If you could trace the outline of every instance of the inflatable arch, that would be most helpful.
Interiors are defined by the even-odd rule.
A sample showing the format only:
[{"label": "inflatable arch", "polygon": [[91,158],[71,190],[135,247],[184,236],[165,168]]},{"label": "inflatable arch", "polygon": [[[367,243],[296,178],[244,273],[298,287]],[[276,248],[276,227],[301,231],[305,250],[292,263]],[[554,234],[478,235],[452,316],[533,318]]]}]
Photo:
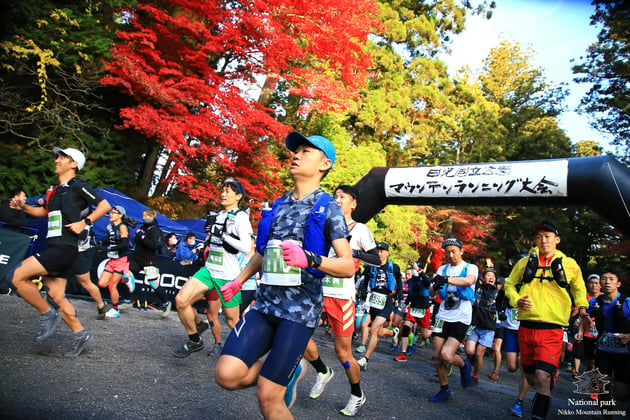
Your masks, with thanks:
[{"label": "inflatable arch", "polygon": [[626,236],[630,235],[630,169],[618,161],[608,156],[563,159],[469,164],[427,167],[374,168],[356,184],[360,199],[359,205],[353,214],[353,219],[365,223],[388,205],[493,206],[588,206],[597,212]]}]

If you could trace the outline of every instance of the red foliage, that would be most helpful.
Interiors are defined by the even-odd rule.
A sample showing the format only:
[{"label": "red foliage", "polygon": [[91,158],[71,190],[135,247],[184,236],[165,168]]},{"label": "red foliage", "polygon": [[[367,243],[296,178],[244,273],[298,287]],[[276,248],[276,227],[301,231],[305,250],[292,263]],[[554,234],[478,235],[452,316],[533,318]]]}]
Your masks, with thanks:
[{"label": "red foliage", "polygon": [[444,238],[448,236],[455,236],[463,242],[463,249],[469,259],[474,256],[486,256],[485,245],[487,240],[497,240],[490,234],[492,226],[490,216],[476,216],[461,210],[453,209],[446,209],[436,210],[431,207],[419,207],[418,212],[426,215],[428,228],[426,244],[416,244],[420,255],[430,256],[429,269],[434,273],[443,262],[444,251],[441,247]]},{"label": "red foliage", "polygon": [[[242,178],[252,199],[263,201],[281,189],[276,175],[282,166],[274,152],[291,128],[275,120],[273,110],[264,107],[248,93],[258,76],[275,75],[288,82],[292,93],[308,99],[301,112],[339,108],[364,85],[371,59],[361,50],[374,21],[368,15],[377,13],[374,0],[319,1],[315,2],[260,0],[240,2],[165,0],[161,2],[143,2],[125,15],[129,25],[128,31],[118,33],[120,42],[112,46],[113,61],[105,63],[110,74],[102,79],[102,83],[115,86],[134,98],[136,105],[121,110],[124,128],[131,128],[143,133],[165,147],[174,166],[165,182],[176,181],[178,188],[199,202],[216,201],[217,193],[214,183],[229,174]],[[206,168],[207,179],[199,179],[190,168]]]}]

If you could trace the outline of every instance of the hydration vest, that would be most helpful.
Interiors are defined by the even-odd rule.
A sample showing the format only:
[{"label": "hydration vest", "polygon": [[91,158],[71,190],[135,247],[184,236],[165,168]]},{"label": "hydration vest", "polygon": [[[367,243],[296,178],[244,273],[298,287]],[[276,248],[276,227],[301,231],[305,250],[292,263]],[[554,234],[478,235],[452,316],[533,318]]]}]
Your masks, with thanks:
[{"label": "hydration vest", "polygon": [[595,317],[596,327],[599,332],[605,332],[630,333],[630,320],[626,319],[623,312],[623,306],[627,297],[627,296],[620,293],[614,305],[612,313],[614,328],[618,331],[605,331],[604,324],[604,309],[605,303],[603,293],[596,298],[595,313]]},{"label": "hydration vest", "polygon": [[[475,292],[473,286],[456,286],[457,294],[460,299],[471,301],[473,304],[475,301]],[[447,296],[447,291],[448,285],[445,284],[439,291],[439,295],[440,299],[445,300]],[[471,263],[467,263],[462,270],[459,277],[465,277],[468,267]],[[446,274],[450,264],[447,264],[444,268],[442,274],[443,276],[448,277]]]},{"label": "hydration vest", "polygon": [[[325,234],[326,208],[333,199],[328,193],[322,193],[313,206],[307,219],[303,232],[303,249],[318,255],[322,255],[327,256],[332,245],[331,242],[326,239]],[[263,209],[261,213],[261,219],[258,226],[258,235],[256,239],[256,246],[259,253],[263,255],[267,246],[268,238],[279,208],[281,204],[290,199],[292,193],[290,192],[274,202],[271,209]],[[310,267],[306,270],[314,276],[318,278],[322,278],[326,275],[321,271]]]},{"label": "hydration vest", "polygon": [[[388,289],[392,292],[396,289],[396,281],[395,281],[393,265],[392,261],[387,261],[386,266],[387,285]],[[379,267],[369,266],[370,280],[369,284],[371,290],[375,288],[376,279],[378,272]]]}]

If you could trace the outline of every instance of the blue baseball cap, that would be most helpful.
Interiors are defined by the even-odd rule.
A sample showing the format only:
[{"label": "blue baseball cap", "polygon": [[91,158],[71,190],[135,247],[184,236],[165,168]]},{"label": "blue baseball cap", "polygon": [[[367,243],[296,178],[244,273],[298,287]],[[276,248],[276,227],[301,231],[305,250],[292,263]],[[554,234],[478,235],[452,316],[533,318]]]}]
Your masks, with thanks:
[{"label": "blue baseball cap", "polygon": [[307,143],[323,152],[326,156],[326,157],[332,161],[331,169],[335,162],[336,158],[336,151],[334,146],[331,141],[324,137],[316,135],[307,137],[296,131],[293,131],[286,136],[285,143],[287,148],[295,153],[300,144]]}]

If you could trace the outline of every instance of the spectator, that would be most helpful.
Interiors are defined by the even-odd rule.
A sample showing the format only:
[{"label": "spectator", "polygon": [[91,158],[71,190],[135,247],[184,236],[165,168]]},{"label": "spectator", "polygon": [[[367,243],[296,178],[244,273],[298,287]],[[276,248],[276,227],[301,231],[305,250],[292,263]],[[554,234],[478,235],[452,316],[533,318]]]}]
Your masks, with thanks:
[{"label": "spectator", "polygon": [[185,241],[177,245],[176,256],[176,260],[181,262],[183,264],[191,264],[199,259],[198,254],[199,248],[196,247],[195,234],[191,232],[188,232],[185,238]]},{"label": "spectator", "polygon": [[177,241],[178,243],[177,237],[175,233],[167,233],[165,240],[166,242],[160,251],[160,254],[170,258],[175,258],[177,251]]}]

